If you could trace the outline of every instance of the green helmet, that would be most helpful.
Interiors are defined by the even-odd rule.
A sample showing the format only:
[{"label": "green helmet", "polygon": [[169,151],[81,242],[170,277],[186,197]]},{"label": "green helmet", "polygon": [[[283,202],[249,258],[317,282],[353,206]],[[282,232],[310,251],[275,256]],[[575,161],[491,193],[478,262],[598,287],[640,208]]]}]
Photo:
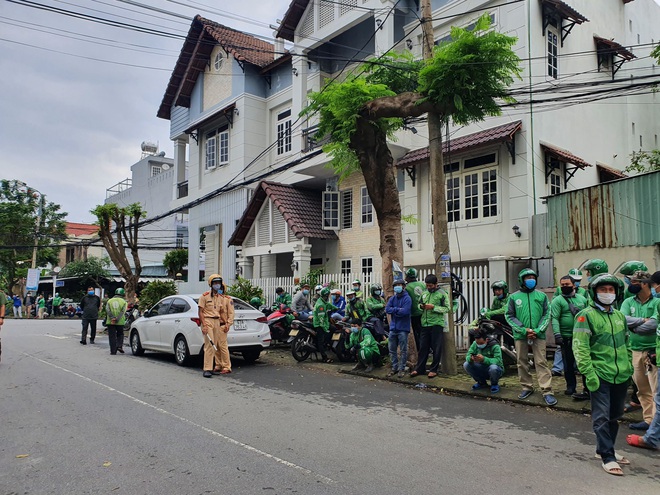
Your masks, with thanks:
[{"label": "green helmet", "polygon": [[360,285],[361,287],[361,281],[359,279],[355,279],[352,283],[352,285]]},{"label": "green helmet", "polygon": [[626,276],[630,276],[634,274],[634,272],[638,271],[642,271],[646,272],[648,269],[644,262],[640,261],[632,260],[626,262],[622,264],[619,270],[619,273]]},{"label": "green helmet", "polygon": [[568,276],[574,281],[572,282],[579,281],[583,278],[583,276],[582,271],[577,268],[571,268],[568,272]]},{"label": "green helmet", "polygon": [[533,269],[529,268],[524,268],[526,269],[521,270],[518,276],[518,280],[520,285],[520,287],[524,287],[524,278],[527,276],[532,275],[537,279],[538,279],[538,275]]},{"label": "green helmet", "polygon": [[124,296],[125,294],[125,290],[123,288],[119,288],[115,290],[115,295]]},{"label": "green helmet", "polygon": [[324,287],[320,292],[320,296],[323,298],[327,298],[330,294],[330,289],[326,287]]},{"label": "green helmet", "polygon": [[594,277],[591,281],[589,285],[589,293],[592,300],[596,300],[595,296],[597,287],[604,285],[610,285],[614,286],[617,300],[621,298],[622,292],[621,281],[616,277],[608,273],[601,273]]},{"label": "green helmet", "polygon": [[508,286],[505,280],[499,280],[494,282],[491,285],[491,289],[502,289],[505,296],[506,295],[508,294]]},{"label": "green helmet", "polygon": [[260,298],[255,296],[256,297],[251,298],[250,301],[250,305],[256,308],[258,308],[261,304],[261,300]]},{"label": "green helmet", "polygon": [[416,269],[411,267],[412,268],[407,269],[405,273],[406,278],[414,278],[416,279],[418,275],[418,273]]},{"label": "green helmet", "polygon": [[609,269],[607,264],[604,260],[600,259],[589,259],[583,264],[581,268],[590,272],[590,277],[595,277],[596,275],[608,273]]}]

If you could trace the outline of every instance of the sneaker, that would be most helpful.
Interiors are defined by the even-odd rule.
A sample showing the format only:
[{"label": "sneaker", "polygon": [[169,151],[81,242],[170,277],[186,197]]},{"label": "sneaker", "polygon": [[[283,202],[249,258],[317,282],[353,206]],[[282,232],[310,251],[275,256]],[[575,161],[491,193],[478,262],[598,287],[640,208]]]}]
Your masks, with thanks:
[{"label": "sneaker", "polygon": [[558,401],[557,400],[552,394],[549,394],[544,396],[544,400],[547,406],[552,407],[556,405]]},{"label": "sneaker", "polygon": [[124,352],[123,348],[118,348],[117,351],[122,354],[124,354]]},{"label": "sneaker", "polygon": [[519,395],[518,394],[518,399],[523,400],[527,399],[527,398],[533,394],[533,389],[523,389]]},{"label": "sneaker", "polygon": [[559,377],[563,376],[563,373],[560,371],[552,371],[551,374],[555,377]]},{"label": "sneaker", "polygon": [[367,366],[364,370],[365,373],[369,373],[373,371],[374,370],[374,366],[372,365],[368,365],[370,366]]},{"label": "sneaker", "polygon": [[405,376],[405,370],[400,370],[398,373],[398,378],[404,378]]},{"label": "sneaker", "polygon": [[487,383],[483,382],[477,382],[472,386],[472,390],[477,390],[485,388],[488,386]]},{"label": "sneaker", "polygon": [[643,431],[648,430],[648,429],[650,425],[644,421],[641,421],[641,422],[629,424],[629,429],[634,430],[638,430]]},{"label": "sneaker", "polygon": [[570,396],[574,396],[572,395],[576,394],[576,390],[574,389],[567,389],[564,391],[564,395]]},{"label": "sneaker", "polygon": [[581,401],[588,400],[590,399],[590,395],[588,391],[584,391],[580,393],[576,393],[572,394],[572,398],[577,401]]},{"label": "sneaker", "polygon": [[80,344],[85,345],[86,345],[86,341],[81,340],[80,343]]},{"label": "sneaker", "polygon": [[391,370],[391,371],[387,373],[386,377],[391,377],[397,374],[397,370]]},{"label": "sneaker", "polygon": [[364,364],[359,362],[351,369],[351,371],[355,371],[360,370],[365,368]]},{"label": "sneaker", "polygon": [[500,390],[500,386],[498,385],[492,385],[490,389],[491,393],[495,394],[499,392]]},{"label": "sneaker", "polygon": [[207,378],[211,378],[212,376],[212,375],[211,371],[204,371],[203,373],[203,377]]},{"label": "sneaker", "polygon": [[95,344],[94,339],[90,339],[89,343],[92,344],[94,344],[94,342]]}]

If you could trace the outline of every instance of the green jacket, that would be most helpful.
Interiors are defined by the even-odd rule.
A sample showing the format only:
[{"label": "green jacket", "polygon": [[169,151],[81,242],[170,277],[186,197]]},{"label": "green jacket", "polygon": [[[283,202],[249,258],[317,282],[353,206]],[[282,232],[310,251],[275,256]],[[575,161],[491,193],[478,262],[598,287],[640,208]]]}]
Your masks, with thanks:
[{"label": "green jacket", "polygon": [[446,316],[449,312],[449,296],[444,290],[439,288],[432,292],[425,289],[421,295],[419,304],[431,304],[434,306],[432,310],[421,310],[421,323],[423,327],[441,326],[446,327]]},{"label": "green jacket", "polygon": [[369,315],[366,305],[361,299],[357,298],[352,302],[347,300],[345,311],[345,316],[349,319],[356,318],[360,318],[363,322],[368,319]]},{"label": "green jacket", "polygon": [[[630,349],[634,351],[642,351],[651,350],[656,347],[656,334],[658,321],[652,317],[657,313],[660,303],[660,299],[651,297],[646,303],[642,303],[637,297],[631,297],[623,301],[620,311],[626,316],[628,330],[629,328]],[[651,318],[648,322],[642,321],[646,318]]]},{"label": "green jacket", "polygon": [[[127,304],[126,300],[120,297],[116,296],[110,299],[109,299],[106,305],[106,325],[119,325],[123,326],[126,321],[126,316]],[[116,323],[112,323],[113,318],[117,319]]]},{"label": "green jacket", "polygon": [[329,302],[322,299],[324,298],[319,297],[314,307],[313,312],[313,326],[318,328],[322,328],[326,333],[329,332],[330,324],[328,311],[337,311],[337,308]]},{"label": "green jacket", "polygon": [[496,339],[488,338],[485,349],[478,349],[476,341],[472,343],[466,355],[466,362],[471,363],[470,356],[481,354],[484,358],[483,364],[490,366],[491,365],[496,365],[503,369],[504,369],[504,365],[502,357],[501,348]]},{"label": "green jacket", "polygon": [[413,282],[407,283],[405,289],[411,297],[412,301],[411,317],[422,316],[422,311],[419,306],[421,297],[424,291],[426,291],[426,283],[419,281],[415,281]]},{"label": "green jacket", "polygon": [[292,302],[292,297],[289,293],[285,292],[281,295],[277,295],[275,299],[271,307],[271,308],[275,310],[279,309],[280,305],[283,304],[287,307],[291,308]]},{"label": "green jacket", "polygon": [[578,311],[585,309],[588,305],[587,300],[582,296],[576,293],[574,297],[568,297],[561,295],[553,297],[551,304],[551,315],[552,329],[554,334],[559,334],[563,337],[571,338],[573,334],[575,316],[571,311],[571,305]]},{"label": "green jacket", "polygon": [[52,302],[53,306],[57,306],[56,307],[60,306],[62,302],[62,298],[58,296],[56,297],[54,297]]},{"label": "green jacket", "polygon": [[359,332],[355,333],[351,332],[349,338],[345,342],[345,347],[349,349],[355,346],[359,346],[360,349],[370,349],[374,353],[379,353],[379,349],[378,344],[373,337],[370,331],[366,328],[362,327]]},{"label": "green jacket", "polygon": [[515,340],[527,340],[527,334],[526,329],[531,328],[536,334],[539,339],[546,339],[546,330],[550,320],[550,311],[548,299],[545,293],[537,290],[527,291],[520,290],[510,295],[506,313],[505,316],[507,321],[512,328]]},{"label": "green jacket", "polygon": [[373,316],[378,318],[382,318],[385,314],[386,300],[381,296],[373,296],[373,295],[366,299],[366,305],[367,311],[369,316]]},{"label": "green jacket", "polygon": [[510,295],[508,295],[502,299],[495,298],[493,301],[490,309],[484,313],[484,317],[491,320],[493,316],[501,315],[505,315],[507,310]]},{"label": "green jacket", "polygon": [[593,304],[576,315],[573,336],[573,350],[579,371],[586,379],[587,388],[591,391],[597,390],[600,385],[600,379],[616,384],[627,383],[633,372],[631,361],[629,357],[629,349],[625,316],[620,311],[612,309],[610,313],[606,313]]}]

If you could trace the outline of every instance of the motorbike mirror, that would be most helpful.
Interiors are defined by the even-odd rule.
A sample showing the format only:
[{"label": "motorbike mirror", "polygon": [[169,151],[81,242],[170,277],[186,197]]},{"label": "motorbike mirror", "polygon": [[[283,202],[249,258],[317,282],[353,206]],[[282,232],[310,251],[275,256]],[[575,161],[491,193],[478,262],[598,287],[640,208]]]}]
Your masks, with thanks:
[{"label": "motorbike mirror", "polygon": [[480,310],[480,315],[485,315],[485,314],[488,310],[488,308],[482,307]]}]

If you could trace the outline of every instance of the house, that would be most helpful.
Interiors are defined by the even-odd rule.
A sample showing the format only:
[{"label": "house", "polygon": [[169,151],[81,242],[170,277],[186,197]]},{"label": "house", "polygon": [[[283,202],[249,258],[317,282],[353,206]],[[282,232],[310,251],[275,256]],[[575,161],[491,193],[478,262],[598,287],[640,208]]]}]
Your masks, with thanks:
[{"label": "house", "polygon": [[[313,141],[317,120],[296,118],[306,104],[308,91],[318,91],[328,79],[345,77],[365,59],[392,49],[409,50],[421,58],[421,31],[417,1],[324,2],[316,0],[293,0],[281,21],[273,44],[198,16],[193,20],[157,115],[170,121],[170,135],[175,144],[175,195],[171,206],[187,210],[190,224],[190,273],[200,272],[199,283],[186,285],[185,290],[202,290],[205,273],[219,271],[230,281],[238,273],[255,277],[299,275],[319,266],[332,273],[369,273],[380,270],[379,241],[376,220],[363,180],[357,173],[340,183]],[[659,81],[649,55],[656,25],[660,25],[660,8],[651,0],[622,1],[554,0],[457,0],[432,2],[436,44],[449,39],[451,26],[470,27],[483,12],[490,16],[493,29],[515,36],[524,74],[511,90],[520,103],[503,109],[502,116],[464,127],[449,126],[445,149],[446,190],[453,261],[488,268],[488,258],[507,259],[518,265],[536,257],[543,264],[546,284],[552,284],[552,262],[549,251],[540,248],[548,197],[618,178],[632,151],[657,145],[658,124],[651,87]],[[397,182],[404,216],[415,220],[403,223],[405,265],[428,268],[434,265],[427,141],[423,121],[405,128],[390,147],[397,164]],[[185,155],[189,152],[189,175],[185,177]]]},{"label": "house", "polygon": [[67,239],[63,242],[65,249],[61,250],[59,254],[59,260],[57,266],[62,267],[71,262],[76,261],[86,260],[91,256],[100,258],[104,256],[105,252],[103,248],[99,246],[100,241],[98,235],[98,226],[82,223],[66,222],[66,230]]}]

